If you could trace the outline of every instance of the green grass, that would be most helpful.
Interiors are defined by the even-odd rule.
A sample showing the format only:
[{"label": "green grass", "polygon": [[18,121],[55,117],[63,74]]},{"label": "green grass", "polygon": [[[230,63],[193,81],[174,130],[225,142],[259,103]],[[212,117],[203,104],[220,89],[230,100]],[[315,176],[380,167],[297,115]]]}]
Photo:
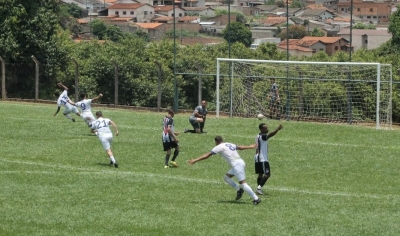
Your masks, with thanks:
[{"label": "green grass", "polygon": [[[186,160],[197,157],[212,149],[214,136],[220,135],[230,142],[246,145],[253,143],[258,132],[258,119],[233,119],[208,117],[205,134],[180,134],[181,151],[177,161],[181,167],[170,169],[163,169],[164,155],[161,142],[161,121],[164,113],[140,112],[102,108],[104,116],[115,121],[120,131],[120,136],[114,138],[113,151],[120,165],[119,169],[111,168],[107,165],[109,161],[97,137],[89,135],[89,130],[81,119],[73,123],[64,118],[61,113],[53,117],[57,105],[4,102],[0,103],[0,121],[2,125],[0,133],[0,235],[225,235],[400,235],[400,202],[399,171],[400,161],[399,132],[356,126],[281,121],[285,128],[269,141],[272,176],[264,188],[268,195],[263,196],[261,205],[253,206],[247,194],[238,202],[234,201],[236,192],[222,180],[223,175],[230,168],[218,155],[191,166],[185,164]],[[254,189],[256,180],[253,161],[254,149],[239,152],[247,164],[247,181]],[[189,126],[187,114],[176,114],[175,119],[176,129],[180,131]],[[271,130],[276,129],[278,121],[267,121]]]}]

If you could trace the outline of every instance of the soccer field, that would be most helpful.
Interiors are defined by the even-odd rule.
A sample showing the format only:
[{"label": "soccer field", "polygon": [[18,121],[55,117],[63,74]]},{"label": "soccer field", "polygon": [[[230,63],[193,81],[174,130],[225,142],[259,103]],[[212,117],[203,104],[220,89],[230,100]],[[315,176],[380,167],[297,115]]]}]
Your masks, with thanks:
[{"label": "soccer field", "polygon": [[[165,153],[161,144],[162,120],[166,113],[157,113],[101,108],[104,116],[116,122],[121,135],[114,138],[112,148],[120,168],[108,167],[109,160],[96,136],[91,135],[85,123],[78,116],[75,123],[64,118],[61,111],[55,118],[56,105],[20,103],[1,101],[0,106],[0,121],[2,125],[0,136],[1,153],[0,158],[0,235],[225,235],[400,235],[400,162],[399,131],[376,130],[369,127],[284,121],[280,121],[284,127],[278,134],[269,140],[269,152],[272,175],[264,187],[265,195],[261,196],[262,202],[256,206],[252,205],[252,199],[245,193],[240,201],[235,201],[236,191],[224,182],[223,176],[229,168],[225,161],[217,154],[192,166],[185,164],[188,159],[195,158],[211,150],[215,144],[213,138],[220,134],[226,141],[241,145],[248,145],[254,143],[260,121],[256,119],[208,117],[204,134],[183,133],[184,128],[190,128],[187,114],[178,114],[174,117],[176,130],[182,132],[179,136],[181,151],[177,159],[180,168],[163,169]],[[253,158],[255,150],[238,151],[246,163],[246,180],[252,188],[256,187]],[[266,120],[271,132],[278,126],[279,120]]]}]

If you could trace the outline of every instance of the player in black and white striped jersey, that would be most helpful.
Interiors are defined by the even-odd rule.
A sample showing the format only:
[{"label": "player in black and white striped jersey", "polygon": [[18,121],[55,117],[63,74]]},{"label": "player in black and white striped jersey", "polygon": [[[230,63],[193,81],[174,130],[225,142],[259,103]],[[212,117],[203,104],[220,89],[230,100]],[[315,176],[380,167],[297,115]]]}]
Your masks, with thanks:
[{"label": "player in black and white striped jersey", "polygon": [[261,123],[259,126],[260,133],[256,136],[256,145],[257,145],[255,157],[254,156],[255,162],[255,173],[258,174],[257,181],[258,186],[255,192],[260,195],[263,195],[262,187],[263,187],[271,175],[270,170],[270,166],[268,156],[268,140],[276,134],[283,128],[282,124],[279,125],[277,129],[270,133],[268,133],[268,127],[265,123]]}]

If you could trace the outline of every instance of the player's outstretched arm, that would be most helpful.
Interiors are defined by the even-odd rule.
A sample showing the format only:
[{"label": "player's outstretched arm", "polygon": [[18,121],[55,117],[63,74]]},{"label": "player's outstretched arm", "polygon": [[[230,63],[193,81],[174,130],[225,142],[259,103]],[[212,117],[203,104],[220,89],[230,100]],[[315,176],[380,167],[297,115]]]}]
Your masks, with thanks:
[{"label": "player's outstretched arm", "polygon": [[201,156],[197,158],[193,159],[187,161],[187,164],[192,165],[199,161],[205,160],[206,159],[213,155],[213,153],[211,152],[204,154]]},{"label": "player's outstretched arm", "polygon": [[277,129],[268,134],[267,140],[268,139],[272,137],[277,133],[279,133],[277,132],[283,128],[283,126],[281,123],[277,128]]},{"label": "player's outstretched arm", "polygon": [[237,149],[240,150],[252,149],[256,148],[257,144],[251,144],[253,145],[245,146],[237,146]]},{"label": "player's outstretched arm", "polygon": [[74,106],[75,106],[75,103],[70,100],[67,100],[68,103]]},{"label": "player's outstretched arm", "polygon": [[56,112],[55,112],[54,116],[56,116],[60,110],[60,107],[58,107]]},{"label": "player's outstretched arm", "polygon": [[119,134],[119,132],[115,123],[116,122],[114,122],[110,120],[110,124],[114,127],[115,131],[115,135],[118,136]]},{"label": "player's outstretched arm", "polygon": [[61,83],[57,83],[57,85],[65,90],[68,90],[68,87],[67,87]]},{"label": "player's outstretched arm", "polygon": [[102,96],[103,98],[103,94],[100,93],[97,97],[93,98],[92,101],[95,101],[101,98]]}]

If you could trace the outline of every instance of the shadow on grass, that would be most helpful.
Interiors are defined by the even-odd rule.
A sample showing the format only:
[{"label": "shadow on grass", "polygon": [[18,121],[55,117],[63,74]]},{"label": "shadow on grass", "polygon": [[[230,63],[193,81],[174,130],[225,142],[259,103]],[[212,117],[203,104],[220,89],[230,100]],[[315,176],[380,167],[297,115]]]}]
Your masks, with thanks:
[{"label": "shadow on grass", "polygon": [[217,201],[217,203],[232,204],[247,204],[247,203],[243,201],[230,200],[226,201],[228,200],[219,200],[221,201]]},{"label": "shadow on grass", "polygon": [[109,163],[97,163],[97,165],[104,166],[111,167]]}]

